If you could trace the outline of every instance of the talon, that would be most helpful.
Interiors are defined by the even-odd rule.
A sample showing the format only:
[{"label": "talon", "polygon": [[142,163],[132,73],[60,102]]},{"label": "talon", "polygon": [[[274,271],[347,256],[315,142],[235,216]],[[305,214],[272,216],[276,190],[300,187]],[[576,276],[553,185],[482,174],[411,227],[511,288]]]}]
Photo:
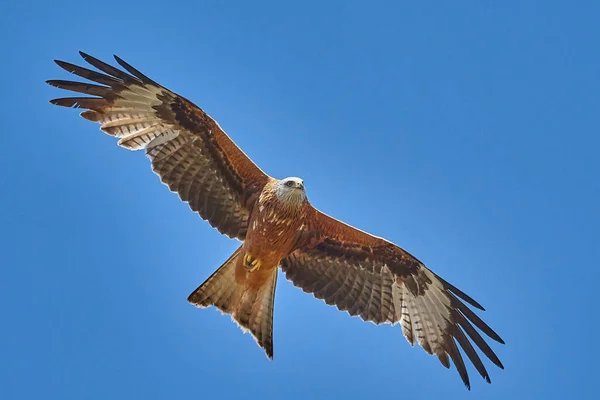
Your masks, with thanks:
[{"label": "talon", "polygon": [[252,264],[252,268],[249,269],[250,272],[252,272],[259,269],[261,265],[260,262],[259,262],[255,260]]},{"label": "talon", "polygon": [[249,254],[247,253],[244,258],[244,263],[246,267],[249,271],[250,272],[254,271],[260,268],[261,264],[258,259],[254,258]]}]

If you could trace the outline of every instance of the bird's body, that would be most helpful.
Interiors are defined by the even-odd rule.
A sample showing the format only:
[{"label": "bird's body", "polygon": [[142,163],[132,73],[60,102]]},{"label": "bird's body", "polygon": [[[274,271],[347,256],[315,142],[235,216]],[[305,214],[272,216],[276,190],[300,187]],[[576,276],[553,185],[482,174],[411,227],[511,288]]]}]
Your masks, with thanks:
[{"label": "bird's body", "polygon": [[[189,296],[188,300],[193,304],[203,307],[214,305],[224,312],[230,314],[235,322],[252,333],[261,347],[265,348],[268,357],[272,359],[272,319],[274,296],[278,268],[282,260],[291,254],[303,236],[304,222],[311,207],[304,194],[304,188],[297,177],[283,180],[270,179],[265,185],[251,210],[248,222],[248,228],[244,242],[229,260],[208,280]],[[234,270],[233,276],[229,271]]]},{"label": "bird's body", "polygon": [[[261,269],[273,269],[278,267],[282,259],[288,256],[294,248],[296,240],[303,228],[303,223],[309,210],[309,204],[305,196],[297,202],[291,201],[283,195],[278,195],[278,186],[285,186],[285,182],[295,182],[288,178],[282,181],[270,180],[265,186],[252,210],[248,224],[248,232],[242,248],[243,253],[258,261]],[[292,191],[305,190],[295,187],[288,190]]]},{"label": "bird's body", "polygon": [[260,170],[204,111],[189,101],[155,82],[116,56],[117,61],[128,73],[81,52],[84,59],[102,73],[57,60],[59,66],[96,84],[57,80],[47,82],[53,86],[93,96],[54,99],[52,104],[88,109],[80,115],[89,120],[100,123],[103,131],[119,139],[119,146],[132,150],[145,150],[154,171],[162,181],[196,212],[224,235],[240,240],[243,244],[209,278],[188,297],[189,302],[200,307],[214,306],[230,316],[243,328],[252,334],[269,358],[273,357],[272,328],[274,299],[278,268],[297,286],[341,310],[375,323],[399,324],[410,345],[417,343],[427,352],[435,355],[447,369],[453,361],[466,387],[471,384],[458,345],[484,379],[489,382],[489,375],[471,342],[492,362],[503,369],[502,363],[475,328],[501,344],[503,340],[468,307],[483,309],[475,300],[431,271],[420,261],[405,250],[386,240],[352,227],[325,214],[313,207],[308,200],[303,181],[298,178],[274,179]]}]

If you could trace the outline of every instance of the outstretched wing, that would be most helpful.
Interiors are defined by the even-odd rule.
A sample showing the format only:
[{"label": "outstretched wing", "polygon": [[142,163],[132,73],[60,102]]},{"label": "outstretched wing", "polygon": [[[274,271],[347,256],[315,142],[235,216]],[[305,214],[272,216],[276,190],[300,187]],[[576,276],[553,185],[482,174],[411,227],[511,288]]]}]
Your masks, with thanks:
[{"label": "outstretched wing", "polygon": [[381,323],[400,324],[404,335],[411,345],[418,343],[427,353],[436,355],[445,367],[449,368],[451,358],[465,385],[470,388],[469,378],[457,342],[486,382],[491,382],[486,369],[468,338],[496,365],[503,369],[501,362],[473,325],[498,342],[504,343],[502,339],[469,308],[463,301],[476,308],[484,310],[477,302],[435,274],[409,253],[388,241],[363,232],[311,208],[301,246],[281,262],[281,266],[287,277],[295,285],[343,311],[360,316],[363,320]]},{"label": "outstretched wing", "polygon": [[61,106],[88,109],[81,113],[82,117],[101,124],[101,130],[108,134],[119,138],[118,145],[131,150],[144,150],[151,160],[153,169],[164,183],[204,219],[221,232],[229,237],[244,240],[246,234],[249,211],[258,194],[269,178],[236,145],[210,116],[191,102],[156,83],[116,56],[116,60],[128,73],[118,69],[80,51],[83,58],[102,73],[61,61],[54,61],[61,67],[69,72],[99,84],[59,80],[46,81],[52,86],[92,96],[53,99],[51,103]]}]

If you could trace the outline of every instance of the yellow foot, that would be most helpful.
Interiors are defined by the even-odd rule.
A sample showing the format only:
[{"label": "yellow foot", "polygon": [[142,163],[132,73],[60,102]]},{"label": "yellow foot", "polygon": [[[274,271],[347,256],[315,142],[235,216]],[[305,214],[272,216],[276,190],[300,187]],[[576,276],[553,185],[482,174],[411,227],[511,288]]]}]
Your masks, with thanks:
[{"label": "yellow foot", "polygon": [[246,253],[244,257],[244,265],[249,272],[252,272],[259,269],[261,265],[261,263],[258,259],[254,258],[251,254],[247,253]]}]

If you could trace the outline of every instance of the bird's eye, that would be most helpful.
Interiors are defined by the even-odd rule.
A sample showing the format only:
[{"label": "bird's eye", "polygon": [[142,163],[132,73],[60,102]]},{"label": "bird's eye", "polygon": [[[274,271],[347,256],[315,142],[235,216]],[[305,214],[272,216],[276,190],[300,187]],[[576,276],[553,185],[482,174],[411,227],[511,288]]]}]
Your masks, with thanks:
[{"label": "bird's eye", "polygon": [[288,181],[284,184],[288,187],[292,187],[294,186],[294,182],[292,181]]}]

